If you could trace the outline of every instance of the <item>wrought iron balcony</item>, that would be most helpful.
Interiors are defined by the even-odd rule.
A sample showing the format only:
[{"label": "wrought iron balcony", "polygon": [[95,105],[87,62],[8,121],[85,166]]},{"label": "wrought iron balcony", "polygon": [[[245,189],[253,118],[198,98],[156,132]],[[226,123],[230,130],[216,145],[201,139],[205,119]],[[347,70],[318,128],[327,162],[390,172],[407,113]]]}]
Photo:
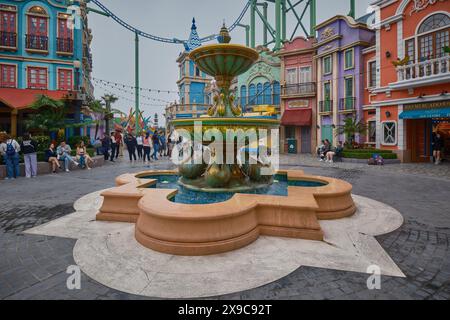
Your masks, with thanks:
[{"label": "wrought iron balcony", "polygon": [[17,33],[9,32],[0,31],[0,47],[9,48],[16,48]]},{"label": "wrought iron balcony", "polygon": [[60,53],[69,54],[73,53],[73,40],[70,38],[57,38],[57,52]]},{"label": "wrought iron balcony", "polygon": [[447,82],[450,82],[449,78],[450,74],[450,54],[445,56],[418,62],[413,62],[405,65],[399,66],[397,68],[398,81],[389,85],[393,88],[408,88]]},{"label": "wrought iron balcony", "polygon": [[322,113],[331,113],[333,108],[333,100],[326,100],[324,101],[320,101],[319,104],[319,112]]},{"label": "wrought iron balcony", "polygon": [[254,95],[250,95],[245,97],[239,97],[239,99],[237,102],[241,104],[241,106],[245,109],[247,109],[247,107],[261,105],[279,105],[280,103],[280,95],[278,94],[258,94]]},{"label": "wrought iron balcony", "polygon": [[282,94],[283,96],[296,95],[315,95],[316,93],[316,83],[314,82],[307,82],[309,83],[288,84],[282,86]]},{"label": "wrought iron balcony", "polygon": [[31,50],[48,51],[48,37],[46,36],[42,36],[26,34],[26,49]]},{"label": "wrought iron balcony", "polygon": [[354,97],[348,97],[340,99],[339,110],[341,112],[352,112],[356,111],[356,98]]}]

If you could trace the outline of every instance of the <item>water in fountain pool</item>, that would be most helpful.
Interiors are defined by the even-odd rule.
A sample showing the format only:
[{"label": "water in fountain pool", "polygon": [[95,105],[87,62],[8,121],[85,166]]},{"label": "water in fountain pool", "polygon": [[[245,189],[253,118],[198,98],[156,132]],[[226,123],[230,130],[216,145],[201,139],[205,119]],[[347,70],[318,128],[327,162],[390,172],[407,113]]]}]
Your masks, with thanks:
[{"label": "water in fountain pool", "polygon": [[[140,178],[152,179],[156,179],[157,183],[148,188],[171,189],[177,189],[178,191],[176,195],[172,198],[170,200],[176,203],[189,204],[206,204],[223,202],[228,200],[235,194],[230,192],[218,192],[220,193],[205,192],[190,190],[178,184],[179,175],[152,175]],[[286,175],[275,175],[273,184],[266,187],[244,192],[247,194],[260,194],[280,196],[288,196],[288,186],[313,187],[319,187],[327,184],[317,181],[295,180],[288,180]]]}]

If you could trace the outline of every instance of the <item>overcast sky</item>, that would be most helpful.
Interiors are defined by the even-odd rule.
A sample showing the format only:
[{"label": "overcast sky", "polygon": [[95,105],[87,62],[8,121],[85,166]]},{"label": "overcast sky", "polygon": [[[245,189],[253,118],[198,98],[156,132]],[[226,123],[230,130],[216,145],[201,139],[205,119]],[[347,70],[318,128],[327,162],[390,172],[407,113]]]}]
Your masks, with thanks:
[{"label": "overcast sky", "polygon": [[[169,38],[187,39],[189,35],[192,17],[196,18],[198,33],[202,37],[218,32],[224,19],[228,26],[237,18],[245,4],[245,0],[104,0],[101,2],[118,16],[130,24],[148,33]],[[94,13],[89,13],[89,23],[93,33],[92,51],[94,64],[93,77],[119,83],[134,85],[134,34],[125,29],[111,19]],[[175,60],[183,49],[182,45],[157,42],[142,38],[140,44],[140,70],[141,87],[147,88],[177,91],[178,68]],[[349,0],[317,0],[318,23],[337,14],[347,14],[349,10]],[[96,98],[99,98],[109,91],[126,98],[132,101],[122,98],[117,102],[115,107],[127,112],[134,103],[134,95],[130,92],[107,88],[94,82]],[[163,118],[164,106],[142,106],[147,117],[157,112],[161,121]],[[177,94],[159,93],[153,93],[145,92],[146,96],[157,99],[173,101],[177,99]],[[238,43],[245,44],[245,30],[238,27],[232,34],[232,43]],[[357,0],[357,17],[364,15],[371,0]],[[293,20],[288,18],[287,34],[290,35],[294,29]],[[262,42],[262,29],[257,27],[257,45]],[[273,24],[274,19],[273,4],[269,4],[269,15]],[[161,104],[161,101],[152,101],[145,98],[141,98],[142,103]],[[241,23],[249,24],[249,11]],[[308,30],[309,16],[305,14],[305,25]],[[303,35],[299,29],[295,35]],[[92,2],[89,6],[98,9]]]}]

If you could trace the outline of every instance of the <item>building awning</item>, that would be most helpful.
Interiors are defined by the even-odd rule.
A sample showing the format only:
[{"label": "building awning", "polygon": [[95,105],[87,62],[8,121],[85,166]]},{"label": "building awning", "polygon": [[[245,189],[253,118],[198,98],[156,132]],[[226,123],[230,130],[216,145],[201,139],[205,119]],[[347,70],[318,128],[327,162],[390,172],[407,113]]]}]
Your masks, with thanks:
[{"label": "building awning", "polygon": [[282,126],[310,126],[312,123],[312,110],[310,109],[299,109],[297,110],[285,110],[282,117],[281,122]]},{"label": "building awning", "polygon": [[19,110],[29,108],[31,104],[35,101],[39,95],[45,95],[53,99],[58,100],[62,100],[68,95],[68,91],[39,90],[31,89],[2,88],[0,91],[0,101],[10,108]]},{"label": "building awning", "polygon": [[450,107],[446,107],[448,108],[442,108],[415,110],[407,110],[402,112],[399,116],[400,119],[424,119],[435,118],[450,117]]}]

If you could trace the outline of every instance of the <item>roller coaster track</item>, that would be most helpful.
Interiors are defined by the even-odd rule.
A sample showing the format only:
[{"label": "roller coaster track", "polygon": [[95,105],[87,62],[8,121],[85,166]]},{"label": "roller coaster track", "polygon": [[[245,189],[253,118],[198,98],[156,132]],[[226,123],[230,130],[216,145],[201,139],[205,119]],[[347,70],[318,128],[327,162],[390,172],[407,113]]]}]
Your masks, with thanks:
[{"label": "roller coaster track", "polygon": [[[89,2],[93,3],[96,5],[106,14],[123,27],[136,34],[145,38],[155,41],[166,43],[178,44],[182,44],[187,42],[187,40],[180,40],[176,38],[171,38],[173,39],[153,35],[146,32],[140,30],[132,26],[126,22],[116,15],[98,0],[90,0]],[[229,28],[230,32],[234,30],[240,23],[248,9],[250,5],[251,1],[248,1],[240,14],[233,24]],[[214,34],[200,39],[201,43],[210,41],[215,40],[218,35]]]}]

